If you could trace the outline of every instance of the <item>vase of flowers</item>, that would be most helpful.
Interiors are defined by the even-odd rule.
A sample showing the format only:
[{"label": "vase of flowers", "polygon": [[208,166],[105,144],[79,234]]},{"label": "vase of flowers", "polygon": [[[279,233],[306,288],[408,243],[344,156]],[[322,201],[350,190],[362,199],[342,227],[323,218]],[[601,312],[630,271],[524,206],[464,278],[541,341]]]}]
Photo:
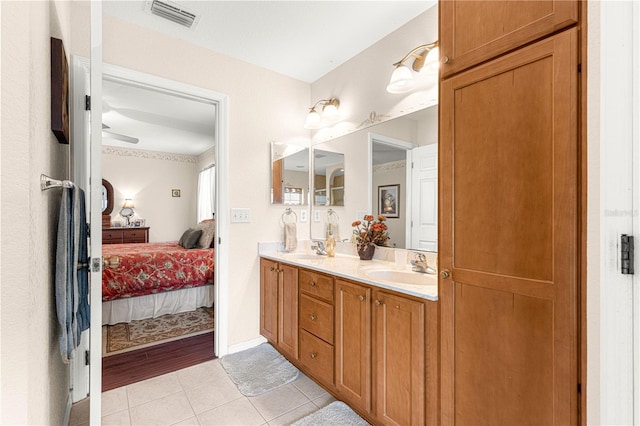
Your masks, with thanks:
[{"label": "vase of flowers", "polygon": [[354,229],[354,233],[356,237],[356,245],[357,251],[361,260],[371,260],[375,251],[375,245],[385,246],[389,238],[387,225],[383,222],[387,220],[385,216],[379,215],[375,221],[373,215],[365,215],[362,221],[358,220],[352,223]]}]

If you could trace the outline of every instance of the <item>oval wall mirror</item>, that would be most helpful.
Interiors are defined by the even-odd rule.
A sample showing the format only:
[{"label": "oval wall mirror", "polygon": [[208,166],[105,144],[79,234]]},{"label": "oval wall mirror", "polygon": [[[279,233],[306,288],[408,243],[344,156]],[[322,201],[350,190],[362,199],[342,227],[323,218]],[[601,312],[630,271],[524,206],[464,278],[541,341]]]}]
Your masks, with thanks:
[{"label": "oval wall mirror", "polygon": [[110,215],[113,210],[114,205],[113,186],[106,179],[102,179],[102,192],[101,197],[102,215]]}]

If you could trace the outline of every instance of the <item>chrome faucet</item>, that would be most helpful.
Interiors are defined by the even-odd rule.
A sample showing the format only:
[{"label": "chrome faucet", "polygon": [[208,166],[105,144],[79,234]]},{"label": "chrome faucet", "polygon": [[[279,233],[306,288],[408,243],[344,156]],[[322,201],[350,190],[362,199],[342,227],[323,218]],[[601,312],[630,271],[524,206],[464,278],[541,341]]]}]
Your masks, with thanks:
[{"label": "chrome faucet", "polygon": [[317,255],[327,255],[327,253],[323,241],[315,241],[317,242],[311,244],[311,249],[315,251]]},{"label": "chrome faucet", "polygon": [[437,272],[435,269],[428,265],[425,254],[421,253],[415,253],[415,259],[410,261],[412,266],[413,264],[412,270],[416,272],[431,274],[436,274]]}]

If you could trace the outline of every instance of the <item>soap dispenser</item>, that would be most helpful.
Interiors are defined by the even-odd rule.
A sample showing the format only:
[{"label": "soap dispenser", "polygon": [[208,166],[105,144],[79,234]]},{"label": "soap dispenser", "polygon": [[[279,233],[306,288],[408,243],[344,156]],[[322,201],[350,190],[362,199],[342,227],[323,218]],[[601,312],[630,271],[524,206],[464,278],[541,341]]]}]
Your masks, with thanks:
[{"label": "soap dispenser", "polygon": [[328,256],[330,257],[334,257],[336,252],[336,242],[334,237],[333,236],[332,232],[329,232],[326,242],[325,247]]}]

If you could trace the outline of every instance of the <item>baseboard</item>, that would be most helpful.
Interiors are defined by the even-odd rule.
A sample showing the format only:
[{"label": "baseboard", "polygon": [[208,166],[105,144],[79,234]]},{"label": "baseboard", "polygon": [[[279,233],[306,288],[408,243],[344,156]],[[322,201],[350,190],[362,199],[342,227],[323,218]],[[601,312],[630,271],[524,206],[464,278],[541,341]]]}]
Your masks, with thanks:
[{"label": "baseboard", "polygon": [[71,392],[70,390],[67,396],[66,405],[64,411],[63,425],[69,425],[72,406],[72,397]]},{"label": "baseboard", "polygon": [[236,344],[228,347],[228,354],[239,352],[259,345],[267,341],[262,335],[260,337],[247,341]]}]

